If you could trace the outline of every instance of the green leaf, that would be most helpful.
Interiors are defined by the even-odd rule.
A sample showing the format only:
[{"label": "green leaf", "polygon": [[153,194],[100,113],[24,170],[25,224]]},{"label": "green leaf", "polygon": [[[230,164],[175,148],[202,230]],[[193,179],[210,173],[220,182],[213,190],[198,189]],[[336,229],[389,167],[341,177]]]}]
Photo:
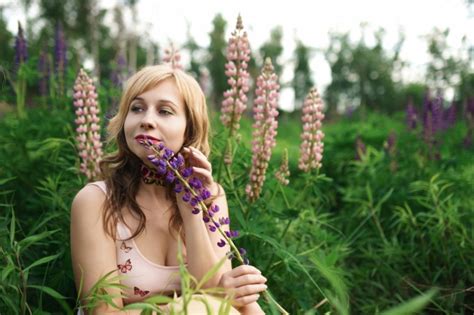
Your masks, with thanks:
[{"label": "green leaf", "polygon": [[18,242],[18,245],[21,251],[25,250],[27,248],[33,244],[57,232],[61,230],[59,229],[55,229],[57,230],[50,231],[46,231],[42,233],[29,236]]},{"label": "green leaf", "polygon": [[4,178],[0,179],[0,185],[3,185],[10,181],[14,180],[15,179],[17,178],[15,177],[11,177],[7,178]]},{"label": "green leaf", "polygon": [[225,256],[208,271],[202,278],[199,282],[197,286],[197,288],[198,290],[218,272],[221,268],[228,258]]},{"label": "green leaf", "polygon": [[62,254],[55,254],[57,255],[53,255],[45,257],[44,257],[34,262],[29,266],[24,269],[24,272],[26,272],[35,267],[49,262],[57,258]]},{"label": "green leaf", "polygon": [[2,276],[1,277],[3,283],[5,280],[11,272],[15,270],[15,266],[11,264],[7,265],[7,266],[3,268],[2,272]]},{"label": "green leaf", "polygon": [[32,285],[28,285],[29,288],[32,288],[40,290],[56,299],[66,299],[68,298],[64,296],[55,290],[51,288],[46,286]]},{"label": "green leaf", "polygon": [[421,295],[411,299],[404,303],[381,313],[381,315],[405,315],[414,314],[420,311],[427,305],[437,292],[437,289],[430,289],[429,291]]},{"label": "green leaf", "polygon": [[11,208],[11,213],[12,215],[10,223],[10,245],[13,247],[15,235],[15,226],[16,228],[15,221],[15,216],[13,208]]}]

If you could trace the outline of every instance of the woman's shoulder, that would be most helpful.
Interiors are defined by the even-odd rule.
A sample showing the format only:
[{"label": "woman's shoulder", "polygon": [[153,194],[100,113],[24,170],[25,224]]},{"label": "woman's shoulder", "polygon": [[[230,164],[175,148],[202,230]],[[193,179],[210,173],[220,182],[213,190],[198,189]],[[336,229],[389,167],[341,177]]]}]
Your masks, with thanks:
[{"label": "woman's shoulder", "polygon": [[103,181],[93,182],[86,185],[78,192],[73,200],[71,208],[71,214],[72,218],[76,218],[80,217],[83,218],[96,219],[101,216],[102,212],[102,207],[106,197],[106,187]]}]

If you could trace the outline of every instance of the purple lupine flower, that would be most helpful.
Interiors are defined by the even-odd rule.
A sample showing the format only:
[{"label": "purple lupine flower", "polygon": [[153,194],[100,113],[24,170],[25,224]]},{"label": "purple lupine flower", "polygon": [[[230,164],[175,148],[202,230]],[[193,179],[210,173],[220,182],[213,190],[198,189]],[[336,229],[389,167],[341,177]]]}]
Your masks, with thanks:
[{"label": "purple lupine flower", "polygon": [[76,118],[75,122],[77,126],[76,133],[77,131],[76,144],[82,161],[80,165],[80,171],[86,175],[89,180],[96,179],[100,173],[99,164],[103,154],[102,149],[102,143],[100,139],[100,118],[98,117],[99,111],[97,100],[97,94],[92,79],[89,78],[85,71],[81,69],[76,79],[74,87],[74,105],[76,108]]},{"label": "purple lupine flower", "polygon": [[322,156],[324,149],[324,145],[323,141],[324,137],[324,133],[321,129],[322,125],[322,120],[324,119],[323,108],[323,102],[316,88],[313,87],[308,94],[303,104],[302,111],[302,116],[303,130],[301,134],[302,142],[300,148],[299,168],[305,172],[309,172],[312,169],[319,169],[322,165]]},{"label": "purple lupine flower", "polygon": [[115,66],[112,71],[111,74],[111,81],[114,87],[121,88],[123,85],[128,76],[127,72],[128,66],[127,68],[127,63],[125,57],[122,53],[118,54],[118,55],[116,59]]},{"label": "purple lupine flower", "polygon": [[170,47],[165,49],[165,53],[163,57],[163,62],[165,63],[169,63],[173,69],[178,69],[183,70],[183,66],[180,62],[181,58],[181,55],[178,49],[176,49],[174,45],[171,41],[170,43]]},{"label": "purple lupine flower", "polygon": [[[243,29],[242,17],[239,14],[237,21],[236,28],[232,33],[228,43],[227,52],[227,62],[225,66],[225,73],[228,78],[229,89],[224,92],[224,99],[222,103],[221,114],[220,118],[222,122],[229,130],[230,138],[235,135],[240,127],[240,119],[247,106],[248,99],[246,95],[249,89],[249,73],[247,69],[250,58],[250,48],[247,34]],[[227,158],[227,165],[232,162]]]},{"label": "purple lupine flower", "polygon": [[360,136],[357,136],[355,146],[355,160],[360,161],[362,157],[362,156],[366,154],[366,147]]},{"label": "purple lupine flower", "polygon": [[[207,226],[210,232],[218,232],[225,240],[221,239],[217,245],[222,247],[228,244],[233,252],[235,257],[237,257],[241,263],[245,263],[237,248],[225,231],[222,230],[220,221],[213,218],[214,214],[218,210],[218,206],[212,204],[208,206],[204,203],[204,197],[210,196],[209,192],[202,192],[207,189],[197,177],[184,177],[182,173],[187,170],[184,164],[180,162],[181,158],[184,163],[184,158],[180,157],[180,153],[176,154],[161,143],[157,143],[145,137],[138,139],[138,142],[146,147],[154,153],[147,158],[156,166],[160,163],[155,160],[164,161],[166,164],[166,173],[173,172],[174,180],[169,183],[175,190],[178,183],[180,187],[176,190],[182,191],[182,200],[192,206],[191,212],[196,215],[202,213],[202,219]],[[229,231],[230,237],[238,237],[238,231]],[[224,223],[230,222],[228,218],[223,218]],[[174,160],[179,163],[169,163]],[[175,165],[179,168],[174,168]]]},{"label": "purple lupine flower", "polygon": [[44,97],[48,95],[49,88],[50,72],[50,64],[49,57],[45,50],[43,49],[42,48],[40,55],[38,63],[38,71],[40,76],[39,81],[39,87],[40,95]]},{"label": "purple lupine flower", "polygon": [[19,21],[18,23],[18,32],[15,41],[15,59],[14,68],[14,72],[16,75],[18,71],[21,65],[21,64],[25,63],[28,57],[27,50],[27,45],[23,30]]},{"label": "purple lupine flower", "polygon": [[430,143],[434,143],[434,137],[437,132],[442,129],[442,106],[443,100],[440,96],[433,98],[430,97],[429,90],[425,96],[423,106],[423,133],[425,142]]},{"label": "purple lupine flower", "polygon": [[256,97],[253,108],[254,116],[252,148],[252,166],[250,172],[250,182],[246,187],[246,192],[251,202],[255,201],[260,195],[273,147],[277,144],[275,139],[277,132],[278,123],[277,119],[278,113],[277,107],[279,91],[278,78],[274,71],[270,58],[267,58],[261,74],[257,79]]},{"label": "purple lupine flower", "polygon": [[413,103],[413,101],[410,97],[407,107],[406,114],[406,121],[408,129],[411,130],[416,129],[417,124],[418,120],[418,116],[417,112]]},{"label": "purple lupine flower", "polygon": [[57,78],[59,86],[59,92],[62,96],[65,86],[65,78],[67,62],[66,53],[67,53],[66,48],[66,42],[63,29],[62,23],[58,23],[56,27],[55,34],[54,62],[55,70],[55,74]]}]

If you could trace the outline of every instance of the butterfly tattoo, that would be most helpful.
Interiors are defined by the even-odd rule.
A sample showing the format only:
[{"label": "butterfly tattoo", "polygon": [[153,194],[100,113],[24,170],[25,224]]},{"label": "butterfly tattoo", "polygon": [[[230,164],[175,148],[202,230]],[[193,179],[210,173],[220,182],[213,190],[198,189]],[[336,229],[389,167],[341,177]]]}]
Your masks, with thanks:
[{"label": "butterfly tattoo", "polygon": [[132,269],[132,267],[131,260],[129,259],[124,263],[126,264],[118,264],[117,266],[119,270],[123,273],[126,273]]},{"label": "butterfly tattoo", "polygon": [[151,291],[147,290],[142,290],[135,286],[134,289],[134,294],[137,295],[141,295],[139,296],[143,297],[149,293]]},{"label": "butterfly tattoo", "polygon": [[128,246],[127,246],[125,242],[123,241],[120,248],[122,250],[126,253],[127,253],[133,248]]}]

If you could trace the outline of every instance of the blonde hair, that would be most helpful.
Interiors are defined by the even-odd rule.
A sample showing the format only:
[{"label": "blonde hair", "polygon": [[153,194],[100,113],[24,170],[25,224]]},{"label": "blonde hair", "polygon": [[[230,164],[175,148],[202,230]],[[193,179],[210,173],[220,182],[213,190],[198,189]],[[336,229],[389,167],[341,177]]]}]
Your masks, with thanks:
[{"label": "blonde hair", "polygon": [[209,125],[209,121],[205,96],[199,85],[193,77],[179,69],[175,69],[168,65],[155,65],[145,67],[135,74],[128,80],[118,108],[118,113],[111,119],[107,129],[109,141],[115,141],[123,130],[124,123],[132,100],[141,94],[157,86],[160,82],[169,78],[174,78],[178,88],[184,99],[185,105],[187,122],[185,134],[185,146],[192,146],[197,148],[208,157],[210,150],[208,141]]},{"label": "blonde hair", "polygon": [[[126,143],[124,131],[124,124],[132,101],[141,94],[155,87],[161,82],[170,78],[174,80],[179,91],[182,95],[185,103],[186,121],[186,127],[183,146],[192,146],[200,150],[204,155],[209,156],[210,148],[208,140],[209,128],[209,121],[205,96],[199,85],[193,77],[179,69],[175,69],[168,65],[156,65],[145,67],[132,76],[127,82],[116,115],[111,119],[107,128],[109,144],[117,144],[117,150],[104,158],[100,163],[101,172],[107,186],[107,195],[104,206],[104,218],[103,225],[108,234],[115,238],[115,228],[118,220],[125,223],[121,210],[124,206],[129,208],[139,219],[139,225],[130,238],[137,236],[144,230],[146,218],[135,199],[141,179],[140,170],[142,161],[130,151]],[[169,224],[176,231],[182,231],[182,219],[178,210],[171,217]],[[175,198],[173,190],[168,186],[168,197]]]}]

